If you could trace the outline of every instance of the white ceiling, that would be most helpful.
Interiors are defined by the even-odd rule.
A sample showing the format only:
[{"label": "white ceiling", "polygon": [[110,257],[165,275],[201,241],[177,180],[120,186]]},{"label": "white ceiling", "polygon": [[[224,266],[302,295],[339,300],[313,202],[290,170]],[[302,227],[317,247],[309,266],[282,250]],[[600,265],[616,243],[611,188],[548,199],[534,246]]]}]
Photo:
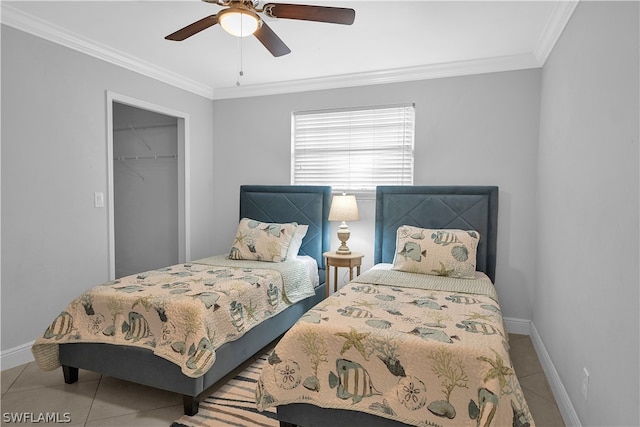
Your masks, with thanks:
[{"label": "white ceiling", "polygon": [[218,24],[181,42],[164,40],[165,36],[195,21],[219,11],[221,6],[197,0],[163,1],[2,1],[2,23],[123,66],[201,95],[214,99],[411,80],[426,78],[541,67],[575,8],[576,1],[399,1],[267,0],[267,2],[295,3],[354,8],[356,12],[355,23],[350,26],[264,17],[267,23],[291,49],[291,54],[275,58],[253,37],[239,39],[227,34]]}]

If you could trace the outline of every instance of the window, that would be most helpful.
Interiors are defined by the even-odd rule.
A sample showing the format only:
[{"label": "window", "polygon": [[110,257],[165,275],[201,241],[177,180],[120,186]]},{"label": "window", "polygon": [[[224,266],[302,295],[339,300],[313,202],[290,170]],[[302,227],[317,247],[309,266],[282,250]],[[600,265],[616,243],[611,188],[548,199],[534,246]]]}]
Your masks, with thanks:
[{"label": "window", "polygon": [[413,185],[414,111],[414,105],[407,105],[354,109],[299,112],[292,113],[292,184],[305,185],[331,185],[335,191],[364,194],[371,194],[377,185]]}]

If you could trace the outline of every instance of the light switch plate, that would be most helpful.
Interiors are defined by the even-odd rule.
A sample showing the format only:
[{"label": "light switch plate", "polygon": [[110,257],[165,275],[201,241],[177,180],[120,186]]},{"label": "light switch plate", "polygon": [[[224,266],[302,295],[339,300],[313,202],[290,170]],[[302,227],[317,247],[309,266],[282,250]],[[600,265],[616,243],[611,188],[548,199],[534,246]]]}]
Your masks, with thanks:
[{"label": "light switch plate", "polygon": [[99,208],[103,208],[104,206],[104,194],[100,192],[96,192],[95,194],[94,192],[94,207]]}]

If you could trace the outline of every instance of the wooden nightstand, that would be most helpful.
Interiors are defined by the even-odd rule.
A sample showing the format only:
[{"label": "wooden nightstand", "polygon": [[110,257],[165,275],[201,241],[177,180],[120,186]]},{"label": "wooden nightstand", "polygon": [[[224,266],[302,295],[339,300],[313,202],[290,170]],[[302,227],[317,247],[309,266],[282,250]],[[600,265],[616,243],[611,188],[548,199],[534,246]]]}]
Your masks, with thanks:
[{"label": "wooden nightstand", "polygon": [[357,266],[357,272],[356,276],[361,274],[361,264],[364,254],[356,252],[346,255],[339,255],[333,251],[322,253],[325,259],[326,277],[326,296],[330,296],[330,267],[334,267],[334,292],[336,292],[338,288],[338,267],[349,267],[349,280],[353,280],[353,268]]}]

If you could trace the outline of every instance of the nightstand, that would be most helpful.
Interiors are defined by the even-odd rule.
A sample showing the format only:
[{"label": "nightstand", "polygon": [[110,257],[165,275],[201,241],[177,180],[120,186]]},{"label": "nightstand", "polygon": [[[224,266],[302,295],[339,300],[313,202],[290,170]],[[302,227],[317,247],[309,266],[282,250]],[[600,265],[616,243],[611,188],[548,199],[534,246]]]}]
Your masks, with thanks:
[{"label": "nightstand", "polygon": [[338,288],[338,267],[349,267],[349,280],[353,280],[353,268],[357,267],[357,272],[356,276],[361,274],[361,264],[364,254],[356,252],[346,255],[339,255],[334,251],[322,253],[325,259],[326,277],[326,296],[330,296],[330,268],[334,266],[334,275],[333,279],[334,285],[334,292],[336,292]]}]

